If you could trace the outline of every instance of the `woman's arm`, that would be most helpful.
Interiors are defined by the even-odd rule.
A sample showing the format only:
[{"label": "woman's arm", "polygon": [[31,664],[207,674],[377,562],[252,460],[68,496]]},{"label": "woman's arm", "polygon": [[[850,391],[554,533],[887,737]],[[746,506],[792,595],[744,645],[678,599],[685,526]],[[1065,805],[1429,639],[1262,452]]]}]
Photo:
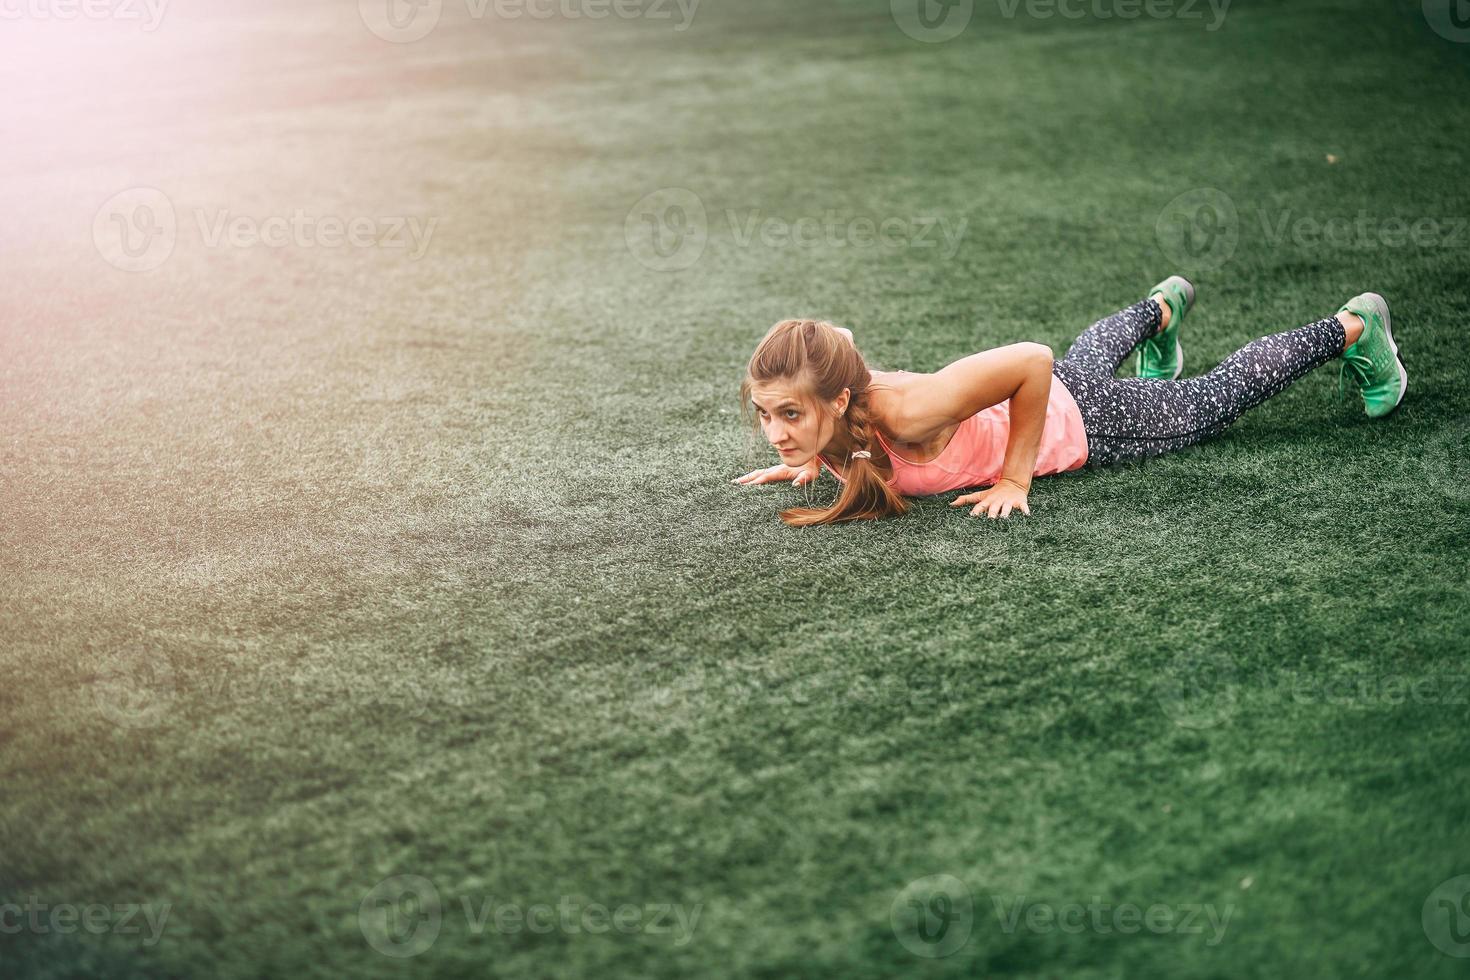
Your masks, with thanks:
[{"label": "woman's arm", "polygon": [[1048,405],[1054,359],[1052,350],[1044,344],[1025,342],[974,354],[950,364],[906,395],[901,411],[906,423],[918,429],[940,429],[1003,401],[1010,400],[1010,429],[1001,478],[991,490],[962,496],[952,503],[974,503],[973,515],[985,511],[991,516],[1007,516],[1014,506],[1029,514],[1026,498],[1033,476]]},{"label": "woman's arm", "polygon": [[985,351],[957,360],[906,392],[899,410],[905,429],[934,432],[959,422],[991,406],[1010,399],[1010,432],[1002,478],[1012,479],[1024,487],[1029,486],[1044,425],[1052,377],[1053,351],[1044,344],[1025,342]]}]

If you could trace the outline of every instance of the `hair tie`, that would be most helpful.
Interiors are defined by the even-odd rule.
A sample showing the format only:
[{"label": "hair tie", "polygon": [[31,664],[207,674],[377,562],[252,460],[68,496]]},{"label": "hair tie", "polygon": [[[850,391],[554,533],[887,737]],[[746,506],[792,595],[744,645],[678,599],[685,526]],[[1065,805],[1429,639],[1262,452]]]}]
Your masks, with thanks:
[{"label": "hair tie", "polygon": [[852,459],[871,459],[871,452],[866,450],[859,450],[861,451],[856,451],[851,454]]}]

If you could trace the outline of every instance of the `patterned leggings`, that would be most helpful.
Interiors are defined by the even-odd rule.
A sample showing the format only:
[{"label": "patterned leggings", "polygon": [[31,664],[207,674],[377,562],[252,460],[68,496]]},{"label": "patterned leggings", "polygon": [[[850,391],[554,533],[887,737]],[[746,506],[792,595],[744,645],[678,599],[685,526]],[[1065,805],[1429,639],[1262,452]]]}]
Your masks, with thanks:
[{"label": "patterned leggings", "polygon": [[1142,459],[1194,444],[1225,431],[1239,416],[1342,352],[1346,331],[1334,316],[1255,340],[1233,353],[1207,374],[1180,380],[1113,378],[1113,374],[1137,344],[1157,331],[1162,315],[1158,302],[1149,298],[1090,326],[1054,366],[1053,372],[1071,391],[1080,409],[1089,445],[1089,468]]}]

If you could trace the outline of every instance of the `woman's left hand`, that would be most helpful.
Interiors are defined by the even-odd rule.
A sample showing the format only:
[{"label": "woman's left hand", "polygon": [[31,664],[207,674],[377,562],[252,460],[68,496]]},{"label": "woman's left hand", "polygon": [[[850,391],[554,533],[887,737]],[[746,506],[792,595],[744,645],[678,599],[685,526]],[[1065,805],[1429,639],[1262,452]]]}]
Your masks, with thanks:
[{"label": "woman's left hand", "polygon": [[951,502],[951,506],[972,505],[971,516],[979,516],[983,513],[993,519],[997,517],[1007,518],[1015,507],[1030,517],[1027,499],[1027,489],[1008,479],[1003,479],[988,489],[960,496]]}]

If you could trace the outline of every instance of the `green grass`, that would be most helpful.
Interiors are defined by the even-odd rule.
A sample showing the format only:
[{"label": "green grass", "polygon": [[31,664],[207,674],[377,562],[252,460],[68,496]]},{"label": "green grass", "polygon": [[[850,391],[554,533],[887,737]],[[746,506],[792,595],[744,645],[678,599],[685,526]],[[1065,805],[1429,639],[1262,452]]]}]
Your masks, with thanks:
[{"label": "green grass", "polygon": [[[7,71],[0,416],[0,903],[169,907],[164,933],[0,933],[5,976],[531,976],[1450,977],[1465,967],[1430,943],[1420,916],[1439,883],[1470,871],[1466,425],[1470,407],[1463,350],[1470,229],[1424,244],[1385,242],[1384,221],[1469,218],[1470,50],[1433,34],[1415,3],[1233,3],[1225,21],[1005,18],[985,2],[958,39],[923,45],[899,32],[884,0],[703,2],[687,32],[652,21],[460,21],[405,46],[372,38],[351,3],[301,14],[286,4],[171,8],[156,32],[53,58],[103,27],[38,24],[47,44]],[[740,421],[736,384],[753,344],[776,318],[813,314],[851,326],[874,366],[928,371],[983,347],[1030,339],[1064,350],[1079,331],[1174,270],[1196,277],[1200,301],[1185,330],[1192,374],[1254,337],[1319,318],[1369,287],[1389,297],[1412,388],[1398,414],[1377,423],[1334,401],[1335,364],[1311,375],[1210,443],[1141,465],[1038,480],[1030,518],[984,523],[928,499],[901,521],[792,531],[775,514],[809,492],[728,483],[770,456]],[[291,215],[437,218],[430,250],[204,247],[194,214]],[[822,217],[966,221],[958,248],[743,245],[726,219]],[[100,259],[89,233],[100,203],[138,184],[169,195],[181,228],[173,255],[150,273],[119,272]],[[463,909],[563,901],[698,912],[690,933],[475,932]],[[411,960],[380,956],[365,939],[358,910],[376,884],[396,874],[429,878],[444,903],[438,941]],[[655,272],[624,220],[642,196],[673,186],[696,193],[708,215],[708,247],[689,269]],[[951,957],[916,957],[889,920],[909,883],[936,873],[957,878],[972,900],[972,934]],[[1230,916],[1224,934],[1004,927],[995,907],[1041,915],[1073,905],[1205,907]],[[1234,253],[1180,266],[1154,231],[1167,202],[1197,187],[1223,191],[1238,210]],[[1271,236],[1280,220],[1354,218],[1363,210],[1375,231],[1361,246]]]}]

